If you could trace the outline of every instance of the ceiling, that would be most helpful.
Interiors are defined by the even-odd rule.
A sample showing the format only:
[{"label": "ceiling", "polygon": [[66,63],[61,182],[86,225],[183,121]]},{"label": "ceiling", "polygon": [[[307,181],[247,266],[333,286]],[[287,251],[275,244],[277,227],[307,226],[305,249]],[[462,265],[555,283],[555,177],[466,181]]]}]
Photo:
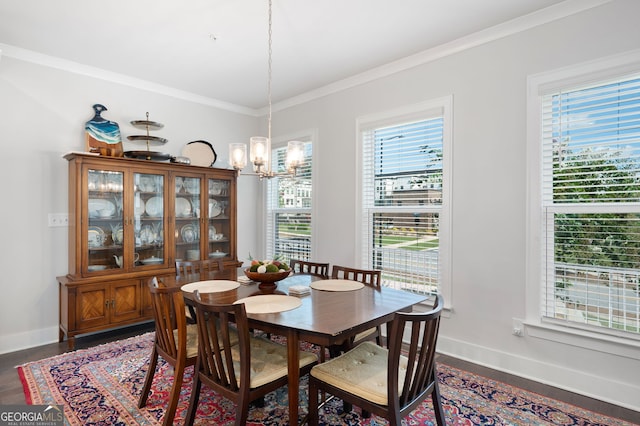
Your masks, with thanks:
[{"label": "ceiling", "polygon": [[[267,105],[268,57],[268,0],[120,0],[98,1],[76,0],[0,0],[0,49],[5,56],[44,54],[50,60],[63,60],[67,67],[87,66],[119,76],[230,105],[256,110]],[[604,1],[596,0],[273,0],[272,63],[272,99],[274,103],[299,96],[413,56],[480,35],[513,22],[520,22],[534,16],[549,20]]]}]

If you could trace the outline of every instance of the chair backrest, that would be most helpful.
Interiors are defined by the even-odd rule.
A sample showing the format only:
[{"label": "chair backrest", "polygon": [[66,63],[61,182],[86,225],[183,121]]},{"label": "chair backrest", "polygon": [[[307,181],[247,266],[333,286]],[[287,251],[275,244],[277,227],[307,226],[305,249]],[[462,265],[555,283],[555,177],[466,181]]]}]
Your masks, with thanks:
[{"label": "chair backrest", "polygon": [[381,289],[382,284],[381,275],[381,271],[377,270],[366,270],[334,265],[332,268],[331,278],[336,279],[343,279],[357,281],[376,289]]},{"label": "chair backrest", "polygon": [[[435,353],[440,321],[440,316],[443,306],[443,299],[441,295],[437,295],[433,309],[425,313],[409,313],[397,312],[392,321],[388,341],[389,356],[388,361],[388,400],[390,413],[399,413],[401,418],[417,407],[437,386],[437,378],[435,364]],[[400,369],[401,355],[405,356],[408,360],[406,370]],[[403,379],[403,384],[398,383]]]},{"label": "chair backrest", "polygon": [[313,275],[323,277],[328,277],[329,269],[329,263],[322,263],[306,261],[303,260],[291,259],[289,267],[290,266],[294,273],[301,273]]},{"label": "chair backrest", "polygon": [[175,261],[176,275],[179,276],[194,274],[200,273],[206,270],[213,271],[221,271],[224,269],[224,265],[221,259],[206,259],[208,260],[186,261]]},{"label": "chair backrest", "polygon": [[[214,390],[231,399],[237,399],[238,395],[249,392],[250,382],[250,334],[246,312],[244,304],[211,304],[203,303],[197,290],[193,293],[196,310],[199,345],[198,356],[199,371],[207,376],[210,385]],[[233,362],[233,351],[238,351],[240,355],[239,365]],[[237,339],[234,338],[232,324],[237,332]],[[240,376],[240,382],[236,378]],[[234,344],[236,339],[238,344]]]},{"label": "chair backrest", "polygon": [[[180,353],[186,357],[186,320],[184,299],[180,287],[167,287],[155,277],[150,279],[148,284],[151,295],[151,299],[155,323],[156,337],[156,345],[161,355],[166,358],[177,359]],[[174,330],[179,330],[175,334]]]}]

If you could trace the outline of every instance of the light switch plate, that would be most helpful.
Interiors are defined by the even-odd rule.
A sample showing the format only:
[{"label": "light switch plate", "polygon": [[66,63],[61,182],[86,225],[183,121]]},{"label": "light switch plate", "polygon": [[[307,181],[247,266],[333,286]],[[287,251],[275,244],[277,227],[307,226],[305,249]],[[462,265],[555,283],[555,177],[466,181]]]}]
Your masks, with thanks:
[{"label": "light switch plate", "polygon": [[51,227],[64,227],[69,225],[69,217],[67,213],[49,213],[48,216],[48,226]]}]

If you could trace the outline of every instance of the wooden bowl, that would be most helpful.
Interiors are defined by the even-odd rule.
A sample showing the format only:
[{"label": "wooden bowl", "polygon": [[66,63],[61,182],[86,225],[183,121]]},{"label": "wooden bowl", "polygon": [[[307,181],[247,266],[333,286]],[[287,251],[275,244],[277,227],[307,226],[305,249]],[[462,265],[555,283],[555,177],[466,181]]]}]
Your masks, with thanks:
[{"label": "wooden bowl", "polygon": [[280,272],[270,272],[264,273],[252,272],[248,269],[245,269],[244,272],[245,274],[250,280],[261,283],[274,283],[278,281],[282,280],[288,277],[291,272],[291,270],[284,271]]}]

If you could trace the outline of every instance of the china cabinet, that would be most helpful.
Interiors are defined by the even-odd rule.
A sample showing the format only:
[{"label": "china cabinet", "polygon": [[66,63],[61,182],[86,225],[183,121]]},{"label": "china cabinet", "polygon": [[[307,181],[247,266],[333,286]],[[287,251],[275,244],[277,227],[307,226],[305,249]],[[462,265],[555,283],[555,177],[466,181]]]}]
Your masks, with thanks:
[{"label": "china cabinet", "polygon": [[75,153],[65,155],[69,168],[69,273],[58,278],[60,289],[60,342],[66,337],[72,349],[76,335],[149,320],[152,316],[146,285],[150,277],[175,275],[175,260],[222,259],[226,269],[239,266],[236,251],[236,171],[135,159],[106,157]]}]

